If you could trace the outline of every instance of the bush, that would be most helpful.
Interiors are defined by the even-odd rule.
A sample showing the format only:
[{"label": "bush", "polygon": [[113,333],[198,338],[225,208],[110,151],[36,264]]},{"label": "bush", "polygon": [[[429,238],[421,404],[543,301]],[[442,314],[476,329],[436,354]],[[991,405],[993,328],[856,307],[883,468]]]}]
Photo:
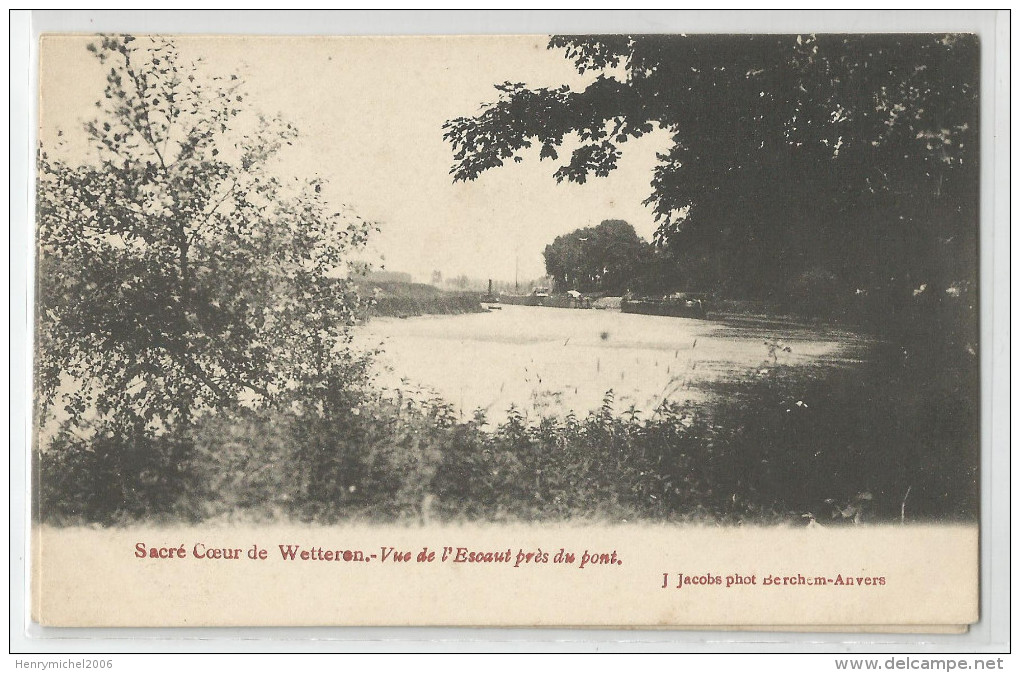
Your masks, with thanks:
[{"label": "bush", "polygon": [[942,519],[975,520],[978,509],[978,418],[975,364],[942,362],[942,368],[926,367],[894,354],[861,366],[826,370],[823,377],[804,369],[777,367],[753,379],[722,383],[715,388],[716,401],[706,410],[718,432],[718,441],[727,447],[727,465],[721,481],[735,494],[793,516],[810,514],[820,520],[930,520]]},{"label": "bush", "polygon": [[917,368],[880,359],[873,365],[818,372],[772,364],[748,378],[715,384],[710,402],[700,406],[665,404],[645,418],[633,408],[618,413],[610,390],[601,408],[583,417],[541,418],[531,423],[513,407],[505,421],[489,429],[482,411],[466,422],[457,421],[452,407],[437,398],[401,390],[390,397],[357,394],[342,388],[323,392],[315,403],[276,411],[231,411],[203,418],[186,437],[139,435],[126,444],[106,433],[87,443],[62,434],[40,457],[41,513],[46,520],[112,522],[158,516],[190,520],[231,517],[329,522],[345,519],[396,520],[634,520],[763,523],[817,521],[842,524],[876,521],[951,519],[973,520],[977,513],[976,399],[966,379],[950,369],[935,376],[919,375]]},{"label": "bush", "polygon": [[157,435],[145,429],[117,427],[110,422],[89,428],[93,434],[87,439],[74,434],[65,425],[44,452],[35,455],[37,479],[35,494],[36,515],[52,522],[106,522],[163,516],[193,518],[179,507],[181,494],[195,481],[189,470],[192,442],[190,437],[172,434]]},{"label": "bush", "polygon": [[358,283],[359,292],[365,296],[373,298],[361,309],[359,317],[364,320],[372,316],[406,317],[435,314],[458,314],[482,312],[479,293],[463,292],[448,292],[426,284],[391,281],[371,281],[363,280]]}]

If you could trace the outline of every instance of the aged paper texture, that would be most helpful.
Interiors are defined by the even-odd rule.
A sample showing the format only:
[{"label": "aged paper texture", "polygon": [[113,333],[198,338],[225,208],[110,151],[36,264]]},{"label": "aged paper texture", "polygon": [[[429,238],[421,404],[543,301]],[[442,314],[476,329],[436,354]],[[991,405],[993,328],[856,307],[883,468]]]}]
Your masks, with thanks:
[{"label": "aged paper texture", "polygon": [[[633,627],[720,625],[954,625],[975,622],[977,615],[977,530],[967,527],[882,527],[860,530],[624,526],[585,528],[557,526],[313,527],[262,526],[76,530],[42,528],[36,538],[39,558],[36,614],[42,624],[69,626],[299,626],[320,625],[578,626]],[[137,558],[136,545],[185,548],[187,558]],[[240,550],[237,560],[195,558],[223,548]],[[585,553],[613,555],[619,563],[581,564]],[[507,553],[508,561],[469,561],[468,554]],[[315,550],[339,551],[340,560],[316,560]],[[361,552],[368,561],[343,561],[343,551]],[[382,559],[391,546],[395,555],[408,554],[409,560]],[[248,555],[254,547],[268,551],[265,560]],[[292,561],[286,558],[280,547],[300,550]],[[698,582],[717,581],[680,586],[681,574]],[[575,556],[572,562],[556,558],[561,551]],[[301,550],[314,553],[301,561]],[[548,561],[534,559],[545,552]]]},{"label": "aged paper texture", "polygon": [[978,42],[971,34],[499,36],[388,38],[45,35],[40,50],[32,617],[44,626],[279,626],[358,625],[805,629],[957,632],[978,619]]}]

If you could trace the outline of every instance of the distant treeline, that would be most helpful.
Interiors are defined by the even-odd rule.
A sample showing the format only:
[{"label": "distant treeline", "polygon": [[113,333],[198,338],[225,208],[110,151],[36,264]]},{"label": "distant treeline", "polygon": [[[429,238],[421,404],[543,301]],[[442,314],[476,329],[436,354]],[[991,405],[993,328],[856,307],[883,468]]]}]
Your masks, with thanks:
[{"label": "distant treeline", "polygon": [[365,282],[372,283],[413,283],[413,278],[409,273],[380,270],[373,270],[366,273],[363,278]]},{"label": "distant treeline", "polygon": [[470,277],[464,274],[451,277],[445,277],[437,270],[432,272],[430,284],[436,287],[456,292],[463,292],[467,291],[484,292],[490,291],[494,294],[504,293],[509,294],[529,293],[535,287],[548,287],[552,281],[549,277],[531,278],[521,278],[515,281],[511,281],[492,278],[484,278]]}]

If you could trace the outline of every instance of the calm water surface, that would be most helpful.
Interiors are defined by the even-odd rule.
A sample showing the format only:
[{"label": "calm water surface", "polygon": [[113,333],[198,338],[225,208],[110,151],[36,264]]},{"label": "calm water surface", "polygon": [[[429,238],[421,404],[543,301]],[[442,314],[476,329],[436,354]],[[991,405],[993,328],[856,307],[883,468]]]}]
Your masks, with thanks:
[{"label": "calm water surface", "polygon": [[577,310],[507,305],[493,312],[452,316],[426,316],[406,319],[378,318],[357,329],[356,342],[365,347],[380,346],[384,352],[378,357],[377,372],[379,385],[441,396],[466,416],[476,409],[485,409],[490,420],[500,420],[512,404],[528,414],[547,413],[562,415],[571,410],[580,415],[599,407],[607,390],[613,390],[618,411],[633,406],[642,411],[654,410],[663,400],[696,401],[706,396],[705,384],[721,378],[747,375],[775,365],[765,341],[780,341],[791,350],[776,353],[779,365],[839,366],[849,362],[861,339],[850,333],[790,324],[738,323],[629,314],[606,310]]}]

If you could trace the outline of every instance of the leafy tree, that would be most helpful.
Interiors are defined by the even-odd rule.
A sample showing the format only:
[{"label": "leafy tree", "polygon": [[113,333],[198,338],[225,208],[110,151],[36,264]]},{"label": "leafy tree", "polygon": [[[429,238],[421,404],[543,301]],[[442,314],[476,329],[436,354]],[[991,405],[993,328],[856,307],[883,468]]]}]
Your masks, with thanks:
[{"label": "leafy tree", "polygon": [[848,35],[632,36],[554,36],[548,47],[563,50],[579,72],[599,72],[588,87],[577,92],[565,87],[530,89],[523,83],[497,84],[500,97],[476,116],[452,119],[443,127],[454,150],[454,180],[470,180],[535,146],[541,159],[557,160],[564,145],[575,146],[554,173],[555,179],[582,182],[614,171],[626,142],[652,132],[667,133],[672,145],[658,157],[648,200],[658,221],[657,242],[669,244],[679,264],[690,266],[689,282],[737,296],[781,296],[805,283],[831,288],[832,300],[846,303],[869,293],[882,296],[881,306],[892,312],[923,285],[933,297],[974,278],[976,265],[978,44],[972,35]]},{"label": "leafy tree", "polygon": [[38,185],[39,305],[38,388],[44,411],[61,402],[71,425],[104,427],[114,432],[149,434],[187,426],[202,411],[238,405],[271,405],[298,400],[321,407],[339,399],[359,381],[365,363],[350,350],[348,333],[360,301],[348,274],[358,270],[350,254],[364,244],[372,226],[350,212],[330,209],[322,197],[322,180],[282,180],[272,173],[272,158],[298,134],[291,124],[251,113],[238,75],[206,77],[197,63],[184,64],[172,42],[106,35],[88,48],[108,69],[104,95],[96,104],[98,117],[84,126],[93,150],[91,160],[74,164],[48,148],[40,148]]},{"label": "leafy tree", "polygon": [[618,294],[635,287],[636,281],[652,258],[650,246],[638,236],[633,226],[623,220],[605,220],[595,227],[582,228],[556,238],[544,251],[547,272],[561,289],[573,289],[585,292],[602,292],[608,294]]}]

